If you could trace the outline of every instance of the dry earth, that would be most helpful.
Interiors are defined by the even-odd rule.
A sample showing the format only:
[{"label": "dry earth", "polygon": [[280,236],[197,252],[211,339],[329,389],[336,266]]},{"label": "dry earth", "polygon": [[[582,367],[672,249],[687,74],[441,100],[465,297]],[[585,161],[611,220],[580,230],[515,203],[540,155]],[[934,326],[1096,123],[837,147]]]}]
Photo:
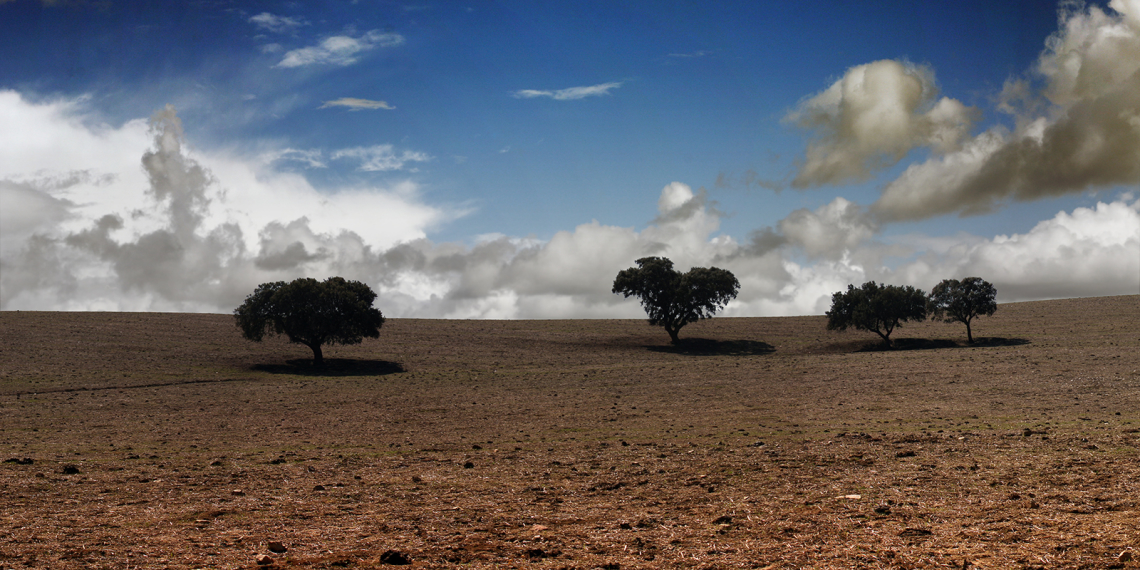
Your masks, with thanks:
[{"label": "dry earth", "polygon": [[330,366],[314,371],[306,348],[278,341],[256,344],[242,340],[228,315],[0,312],[0,568],[377,568],[408,560],[413,568],[1140,568],[1140,296],[1005,304],[974,327],[980,343],[967,347],[961,324],[922,323],[897,330],[899,350],[866,350],[874,335],[826,332],[823,317],[715,319],[685,327],[681,349],[669,347],[665,333],[640,321],[483,321],[389,320],[377,341],[326,350]]}]

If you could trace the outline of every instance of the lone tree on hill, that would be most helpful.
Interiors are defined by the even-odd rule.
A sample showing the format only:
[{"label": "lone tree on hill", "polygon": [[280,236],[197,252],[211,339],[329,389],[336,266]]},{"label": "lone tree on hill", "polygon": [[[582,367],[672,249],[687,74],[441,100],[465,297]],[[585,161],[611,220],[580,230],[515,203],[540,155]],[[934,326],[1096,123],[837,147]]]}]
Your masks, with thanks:
[{"label": "lone tree on hill", "polygon": [[944,280],[933,288],[927,306],[935,319],[942,319],[946,322],[962,322],[967,326],[968,343],[973,343],[971,324],[973,318],[984,315],[989,317],[997,311],[996,289],[992,284],[978,277],[968,277],[960,281],[952,279]]},{"label": "lone tree on hill", "polygon": [[613,284],[612,292],[626,297],[637,296],[649,317],[649,325],[663,326],[674,344],[679,343],[678,332],[686,324],[710,317],[737,296],[740,284],[731,272],[717,268],[694,268],[683,274],[673,269],[673,264],[668,258],[647,257],[636,260],[637,266],[620,271]]},{"label": "lone tree on hill", "polygon": [[926,296],[922,291],[910,286],[880,285],[871,280],[859,288],[849,285],[846,292],[835,292],[832,297],[832,308],[825,314],[828,318],[827,330],[846,330],[849,326],[859,330],[875,332],[882,338],[887,348],[891,347],[890,335],[901,323],[913,320],[919,322],[926,319]]},{"label": "lone tree on hill", "polygon": [[307,345],[313,352],[315,365],[323,364],[322,344],[359,344],[365,337],[377,338],[381,327],[385,320],[380,311],[371,306],[377,296],[366,284],[337,277],[331,277],[322,282],[309,278],[297,279],[289,283],[279,282],[261,284],[233,313],[237,324],[246,339],[260,342],[266,333],[286,335],[290,342]]}]

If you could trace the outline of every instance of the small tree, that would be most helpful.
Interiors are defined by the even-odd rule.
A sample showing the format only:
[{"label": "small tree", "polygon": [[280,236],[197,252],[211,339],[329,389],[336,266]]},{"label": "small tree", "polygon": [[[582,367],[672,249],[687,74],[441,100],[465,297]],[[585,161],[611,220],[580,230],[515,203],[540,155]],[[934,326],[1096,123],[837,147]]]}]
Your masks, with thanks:
[{"label": "small tree", "polygon": [[874,332],[882,338],[886,347],[891,348],[890,334],[902,323],[913,320],[919,322],[926,319],[926,296],[922,291],[909,286],[880,285],[871,280],[859,288],[849,285],[846,292],[835,292],[832,297],[832,307],[826,314],[828,318],[827,330],[846,330],[849,326],[859,330]]},{"label": "small tree", "polygon": [[313,352],[315,365],[323,364],[322,344],[359,344],[365,337],[376,338],[385,319],[379,310],[371,306],[377,296],[366,284],[337,277],[330,277],[321,283],[309,277],[287,282],[262,283],[234,312],[235,321],[246,339],[260,342],[266,333],[286,335],[290,342],[307,345]]},{"label": "small tree", "polygon": [[973,343],[971,324],[973,318],[984,315],[991,316],[997,311],[996,289],[992,284],[978,277],[968,277],[960,281],[952,279],[944,280],[933,288],[927,306],[935,319],[941,319],[947,322],[962,322],[967,326],[968,343]]},{"label": "small tree", "polygon": [[637,296],[649,317],[649,325],[663,326],[674,344],[679,343],[678,332],[686,324],[710,317],[737,296],[740,284],[731,272],[717,268],[694,268],[683,274],[673,269],[673,264],[668,258],[648,257],[636,260],[637,266],[620,271],[613,284],[612,292],[626,297]]}]

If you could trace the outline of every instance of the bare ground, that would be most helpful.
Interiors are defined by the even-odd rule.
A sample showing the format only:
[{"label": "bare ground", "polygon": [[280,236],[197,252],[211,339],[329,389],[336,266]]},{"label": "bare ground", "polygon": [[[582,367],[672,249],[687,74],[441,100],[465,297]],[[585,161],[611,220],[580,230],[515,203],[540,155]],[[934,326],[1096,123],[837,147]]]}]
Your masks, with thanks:
[{"label": "bare ground", "polygon": [[664,332],[641,321],[477,321],[389,320],[378,341],[326,350],[329,366],[314,370],[306,348],[278,341],[256,344],[241,340],[228,315],[3,312],[0,323],[0,568],[379,568],[406,557],[412,568],[1140,568],[1140,296],[1008,304],[974,324],[979,343],[969,347],[961,324],[924,323],[897,329],[899,350],[877,351],[873,334],[827,332],[822,317],[715,319],[683,328],[684,346],[670,347]]}]

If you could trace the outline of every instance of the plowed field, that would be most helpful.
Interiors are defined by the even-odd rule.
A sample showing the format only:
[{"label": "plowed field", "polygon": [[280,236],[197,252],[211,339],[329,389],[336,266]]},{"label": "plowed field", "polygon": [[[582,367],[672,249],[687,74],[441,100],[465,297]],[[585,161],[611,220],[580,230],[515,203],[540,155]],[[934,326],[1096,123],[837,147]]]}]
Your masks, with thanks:
[{"label": "plowed field", "polygon": [[256,344],[241,339],[229,315],[3,312],[0,323],[0,568],[378,568],[405,561],[413,568],[1140,568],[1140,296],[1006,304],[974,323],[975,345],[966,344],[963,324],[920,323],[895,330],[897,350],[877,350],[874,334],[826,332],[824,317],[712,319],[682,329],[683,346],[671,347],[664,331],[639,321],[451,321],[390,319],[376,341],[324,350],[328,365],[315,370],[307,348],[277,340]]}]

